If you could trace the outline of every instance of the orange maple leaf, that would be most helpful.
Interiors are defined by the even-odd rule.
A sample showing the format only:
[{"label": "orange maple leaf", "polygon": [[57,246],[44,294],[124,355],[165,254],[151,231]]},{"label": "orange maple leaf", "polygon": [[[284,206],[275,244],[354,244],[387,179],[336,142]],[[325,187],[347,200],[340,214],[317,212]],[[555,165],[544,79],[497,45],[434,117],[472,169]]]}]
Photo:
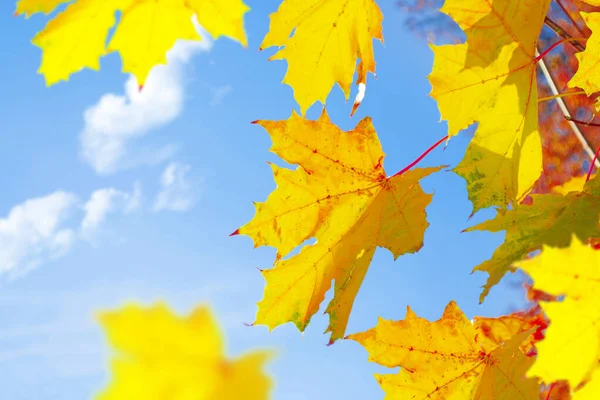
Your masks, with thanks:
[{"label": "orange maple leaf", "polygon": [[[369,360],[390,368],[401,366],[400,372],[393,375],[375,375],[386,394],[386,400],[406,399],[423,400],[463,399],[530,400],[538,397],[539,385],[535,379],[524,379],[524,373],[535,360],[523,353],[522,346],[526,347],[532,330],[522,331],[525,326],[518,323],[492,322],[488,319],[483,323],[471,323],[453,301],[447,306],[441,319],[432,323],[419,317],[408,306],[405,320],[389,321],[380,318],[376,327],[361,333],[350,335],[349,339],[359,342],[369,353]],[[490,334],[489,327],[495,332]]]}]

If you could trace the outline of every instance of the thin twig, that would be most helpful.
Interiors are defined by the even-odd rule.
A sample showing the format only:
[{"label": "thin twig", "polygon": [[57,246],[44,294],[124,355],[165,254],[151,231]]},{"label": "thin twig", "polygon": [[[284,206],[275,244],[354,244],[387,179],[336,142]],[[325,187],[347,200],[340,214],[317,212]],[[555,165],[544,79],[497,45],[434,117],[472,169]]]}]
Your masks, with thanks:
[{"label": "thin twig", "polygon": [[[576,124],[572,121],[572,117],[562,97],[557,97],[556,100],[565,118],[576,136],[580,142],[584,150],[588,155],[596,167],[596,168],[600,168],[600,163],[596,157],[595,159],[595,152]],[[538,62],[550,89],[553,95],[558,95],[559,93],[558,89],[549,71],[545,62],[542,57]],[[536,56],[539,56],[539,52],[536,47]]]},{"label": "thin twig", "polygon": [[584,51],[585,47],[582,44],[575,41],[571,41],[572,37],[559,25],[551,19],[549,17],[545,17],[544,23],[551,29],[559,36],[570,43],[574,48],[580,51]]},{"label": "thin twig", "polygon": [[562,10],[563,12],[571,22],[575,29],[583,36],[585,36],[584,32],[582,31],[577,23],[569,11],[563,4],[561,0],[556,0],[556,2]]},{"label": "thin twig", "polygon": [[[556,95],[538,98],[538,103],[544,102],[550,100],[552,100],[558,97],[566,97],[580,95],[584,95],[587,93],[584,91],[578,91],[574,92],[568,92]],[[574,120],[573,120],[575,122],[579,122]]]},{"label": "thin twig", "polygon": [[589,126],[596,127],[600,127],[600,123],[587,122],[569,117],[564,117],[569,121],[571,121],[575,123],[584,125]]},{"label": "thin twig", "polygon": [[541,54],[537,54],[536,59],[535,57],[534,62],[536,62],[543,58],[553,50],[564,43],[567,42],[571,43],[579,41],[585,41],[588,39],[584,38],[574,38],[570,37],[568,38],[564,38],[554,43],[544,50]]}]

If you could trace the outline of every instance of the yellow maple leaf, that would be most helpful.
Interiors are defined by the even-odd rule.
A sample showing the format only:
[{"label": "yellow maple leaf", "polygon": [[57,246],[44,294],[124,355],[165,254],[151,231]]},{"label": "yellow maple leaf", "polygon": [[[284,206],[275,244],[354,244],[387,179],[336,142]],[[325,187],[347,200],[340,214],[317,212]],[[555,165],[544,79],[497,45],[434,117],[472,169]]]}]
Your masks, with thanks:
[{"label": "yellow maple leaf", "polygon": [[530,400],[538,397],[539,387],[535,379],[524,379],[525,372],[533,362],[534,358],[526,357],[519,348],[527,340],[532,331],[518,332],[498,343],[492,340],[480,340],[488,336],[477,325],[473,325],[465,316],[453,300],[447,306],[441,319],[431,322],[419,317],[408,306],[405,320],[391,321],[380,318],[376,327],[364,332],[347,336],[358,342],[369,352],[369,360],[389,368],[402,367],[398,374],[375,375],[386,395],[385,400],[405,399],[422,400],[465,400],[474,399],[515,400]]},{"label": "yellow maple leaf", "polygon": [[239,42],[245,47],[247,47],[247,39],[244,27],[243,19],[245,14],[250,9],[240,0],[186,0],[186,5],[195,12],[198,20],[202,27],[208,31],[211,35],[215,39],[221,36],[227,36]]},{"label": "yellow maple leaf", "polygon": [[[334,279],[334,296],[327,309],[330,319],[331,342],[343,336],[353,303],[377,246],[386,247],[397,257],[402,254],[416,252],[422,247],[424,233],[427,225],[425,209],[433,197],[424,192],[418,183],[420,179],[440,169],[442,167],[417,169],[387,178],[383,166],[384,154],[370,118],[365,118],[352,131],[344,132],[331,123],[324,110],[318,121],[303,119],[295,113],[286,121],[257,121],[269,133],[273,142],[271,150],[288,163],[300,165],[294,170],[271,165],[277,187],[264,203],[257,203],[254,219],[234,233],[249,235],[256,246],[267,245],[277,248],[277,260],[273,269],[262,271],[267,283],[263,299],[258,304],[257,324],[267,325],[271,329],[278,325],[292,321],[302,332],[319,306]],[[312,237],[318,239],[315,244],[303,246],[300,253],[287,259],[280,259]]]},{"label": "yellow maple leaf", "polygon": [[[68,6],[65,11],[60,13],[33,39],[33,43],[42,49],[42,62],[39,72],[45,76],[47,86],[68,79],[70,75],[84,68],[98,70],[100,58],[109,52],[116,51],[120,53],[123,64],[123,72],[129,72],[136,76],[139,86],[143,85],[151,69],[158,64],[166,64],[166,52],[173,47],[177,40],[202,40],[192,23],[192,16],[196,15],[198,20],[213,37],[228,36],[246,45],[246,38],[243,26],[243,16],[250,9],[240,0],[77,0]],[[68,1],[54,0],[22,0],[17,7],[17,12],[29,15],[36,12],[49,12],[59,4]],[[109,31],[116,23],[115,15],[117,11],[121,12],[121,17],[107,48],[106,43],[109,35]]]},{"label": "yellow maple leaf", "polygon": [[[600,91],[600,69],[598,65],[600,62],[600,13],[596,12],[579,12],[582,18],[592,33],[586,43],[586,47],[584,51],[580,52],[575,55],[578,60],[578,67],[576,72],[568,83],[569,87],[578,87],[584,90],[588,96]],[[600,6],[600,1],[593,1],[587,0],[586,2],[596,6]],[[598,108],[598,102],[595,107]]]},{"label": "yellow maple leaf", "polygon": [[43,13],[47,14],[51,12],[56,9],[60,5],[66,3],[70,3],[75,0],[19,0],[16,7],[15,15],[19,15],[24,14],[28,17],[35,13]]},{"label": "yellow maple leaf", "polygon": [[584,387],[579,390],[572,396],[572,400],[598,400],[600,397],[600,368],[597,368],[592,375],[590,381],[586,383]]},{"label": "yellow maple leaf", "polygon": [[[324,103],[334,84],[338,83],[348,100],[353,77],[356,69],[356,60],[360,59],[357,84],[366,84],[367,72],[375,73],[373,38],[383,41],[382,24],[383,15],[374,0],[284,0],[277,11],[271,15],[270,29],[263,41],[261,49],[274,46],[283,47],[270,60],[288,60],[288,69],[283,81],[294,89],[294,96],[303,113],[313,104],[318,101]],[[364,93],[364,85],[357,98],[356,109]]]},{"label": "yellow maple leaf", "polygon": [[572,389],[587,380],[598,366],[600,355],[600,252],[582,243],[575,237],[568,248],[562,249],[544,245],[541,255],[515,264],[533,278],[535,288],[556,296],[566,296],[562,302],[541,302],[541,306],[551,322],[546,332],[544,340],[537,344],[538,358],[527,375],[536,376],[548,383],[563,379],[568,381]]},{"label": "yellow maple leaf", "polygon": [[513,263],[522,259],[529,253],[535,250],[539,250],[543,245],[551,245],[557,247],[569,247],[573,233],[583,242],[591,238],[600,237],[600,178],[594,178],[586,183],[581,192],[571,191],[565,195],[552,193],[543,195],[535,194],[531,195],[532,205],[520,204],[502,214],[498,214],[495,219],[487,221],[467,229],[467,231],[482,230],[493,232],[506,231],[506,237],[504,243],[497,248],[490,260],[485,261],[474,269],[474,271],[483,271],[490,274],[480,298],[480,303],[484,300],[492,286],[496,285],[507,272],[514,270]]},{"label": "yellow maple leaf", "polygon": [[442,119],[448,121],[449,135],[453,136],[477,121],[478,127],[463,160],[454,170],[466,180],[469,197],[473,204],[474,212],[490,206],[504,207],[527,194],[542,172],[542,151],[538,125],[536,70],[536,45],[551,0],[447,0],[441,10],[452,18],[466,33],[466,44],[432,46],[434,54],[434,64],[429,79],[432,85],[431,96],[437,100]]},{"label": "yellow maple leaf", "polygon": [[[565,195],[571,192],[581,192],[585,185],[588,180],[586,174],[581,176],[573,177],[568,181],[562,184],[563,185],[556,186],[551,189],[553,193],[557,193]],[[591,177],[595,177],[594,173]]]},{"label": "yellow maple leaf", "polygon": [[118,353],[112,359],[113,382],[97,396],[97,400],[130,400],[134,399],[161,400],[168,398],[172,400],[267,400],[272,381],[262,372],[263,365],[270,355],[265,352],[253,352],[234,360],[224,358],[224,345],[220,331],[210,311],[205,307],[199,307],[186,318],[176,316],[162,303],[149,308],[145,309],[135,305],[129,305],[117,311],[101,313],[100,320],[105,329],[110,343]]},{"label": "yellow maple leaf", "polygon": [[[475,330],[479,333],[478,340],[484,347],[490,347],[494,345],[500,345],[514,336],[522,332],[529,331],[533,328],[543,329],[542,320],[537,316],[528,316],[513,313],[508,315],[495,318],[485,317],[474,317],[473,323]],[[521,343],[521,349],[525,354],[533,347],[535,336],[531,335],[528,340]]]}]

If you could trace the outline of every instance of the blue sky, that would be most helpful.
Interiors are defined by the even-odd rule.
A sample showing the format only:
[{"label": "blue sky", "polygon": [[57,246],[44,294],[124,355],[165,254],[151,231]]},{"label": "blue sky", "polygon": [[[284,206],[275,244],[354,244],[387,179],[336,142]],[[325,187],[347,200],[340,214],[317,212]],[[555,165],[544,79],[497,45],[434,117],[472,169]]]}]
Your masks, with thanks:
[{"label": "blue sky", "polygon": [[[180,313],[187,313],[200,303],[211,304],[227,336],[229,354],[233,357],[251,348],[274,348],[279,354],[267,369],[276,381],[274,400],[384,398],[372,374],[386,370],[368,362],[366,351],[353,341],[340,341],[327,348],[327,317],[318,312],[303,335],[290,323],[269,333],[265,327],[245,327],[253,320],[265,283],[255,267],[268,268],[274,258],[273,248],[252,249],[251,239],[227,235],[254,216],[252,201],[263,201],[274,187],[268,161],[278,161],[269,151],[269,135],[250,121],[258,119],[287,119],[295,106],[291,89],[281,84],[286,62],[266,62],[273,50],[257,51],[268,26],[268,15],[277,9],[278,0],[247,0],[252,10],[247,16],[248,50],[225,38],[199,46],[181,45],[171,55],[169,68],[160,67],[142,96],[127,88],[129,77],[121,73],[117,55],[104,58],[101,72],[86,71],[48,89],[37,71],[41,52],[29,42],[46,21],[46,17],[13,18],[14,2],[0,4],[0,34],[2,90],[0,97],[0,291],[0,381],[3,400],[78,400],[90,397],[108,382],[108,347],[92,313],[133,301],[148,305],[163,299]],[[510,277],[497,286],[482,306],[477,301],[486,274],[469,274],[472,268],[490,256],[505,234],[479,232],[460,234],[465,227],[494,215],[487,209],[468,221],[471,208],[462,179],[450,172],[441,172],[423,180],[425,190],[436,194],[427,210],[431,226],[425,234],[425,246],[418,254],[400,257],[395,263],[390,252],[379,248],[355,303],[347,333],[373,328],[378,318],[403,319],[407,303],[421,316],[437,320],[448,302],[454,298],[467,315],[501,315],[522,306],[524,298],[516,277]],[[386,153],[385,168],[391,176],[446,134],[426,79],[433,58],[429,47],[402,28],[403,13],[390,2],[382,2],[385,44],[375,43],[378,80],[369,75],[366,98],[353,119],[349,117],[352,101],[346,103],[340,88],[334,88],[326,104],[329,115],[342,129],[352,129],[362,117],[371,116]],[[419,166],[455,165],[463,155],[470,136],[463,134],[429,155]],[[308,118],[317,118],[321,105],[311,107]]]}]

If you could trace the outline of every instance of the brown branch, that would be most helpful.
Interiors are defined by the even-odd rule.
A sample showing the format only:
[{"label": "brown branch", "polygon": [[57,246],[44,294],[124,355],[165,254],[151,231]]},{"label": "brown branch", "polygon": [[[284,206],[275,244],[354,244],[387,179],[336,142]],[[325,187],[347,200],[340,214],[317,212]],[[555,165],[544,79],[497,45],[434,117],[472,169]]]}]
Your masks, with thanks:
[{"label": "brown branch", "polygon": [[597,123],[587,122],[575,119],[568,116],[565,116],[565,119],[572,122],[588,126],[595,127],[600,127],[600,123]]},{"label": "brown branch", "polygon": [[[577,138],[580,142],[584,150],[588,155],[592,161],[592,165],[596,165],[596,168],[600,168],[600,163],[595,155],[595,153],[587,139],[583,134],[575,122],[571,120],[572,117],[562,97],[557,97],[555,100],[558,104],[564,116]],[[559,93],[553,78],[543,58],[538,61],[538,65],[541,69],[549,87],[553,95],[558,95]],[[536,49],[536,55],[539,55],[539,50]]]},{"label": "brown branch", "polygon": [[576,49],[579,51],[585,50],[585,47],[580,43],[571,39],[574,39],[559,25],[550,18],[546,16],[544,22],[547,26],[551,29],[559,36],[569,43]]},{"label": "brown branch", "polygon": [[585,36],[585,34],[580,28],[578,24],[572,16],[568,9],[566,8],[561,0],[556,0],[556,2],[563,12],[571,22],[573,26],[578,32],[581,36]]}]

